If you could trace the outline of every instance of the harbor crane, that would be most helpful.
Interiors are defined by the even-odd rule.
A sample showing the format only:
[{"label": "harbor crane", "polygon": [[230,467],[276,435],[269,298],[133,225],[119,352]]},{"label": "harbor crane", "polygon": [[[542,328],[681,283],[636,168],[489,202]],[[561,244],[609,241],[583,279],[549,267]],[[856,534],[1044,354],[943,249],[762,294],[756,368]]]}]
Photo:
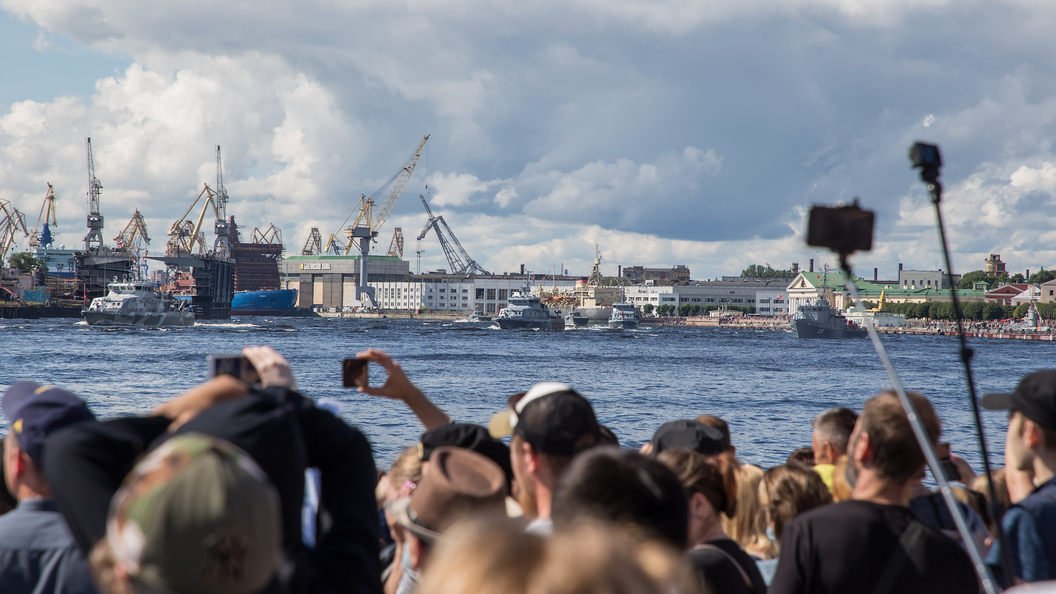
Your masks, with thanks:
[{"label": "harbor crane", "polygon": [[425,226],[417,238],[420,242],[431,229],[435,231],[449,264],[452,274],[461,275],[475,274],[490,275],[490,273],[481,267],[476,261],[472,259],[460,243],[442,216],[434,216],[424,196],[419,195],[429,218]]},{"label": "harbor crane", "polygon": [[229,239],[229,225],[226,213],[226,208],[228,201],[228,194],[223,182],[221,154],[221,147],[217,144],[216,151],[216,190],[214,199],[216,218],[214,222],[214,230],[216,237],[213,248],[214,252],[226,257],[231,251]]},{"label": "harbor crane", "polygon": [[277,244],[282,246],[282,234],[280,229],[274,226],[274,224],[270,224],[268,228],[262,231],[258,228],[254,228],[251,234],[251,243]]},{"label": "harbor crane", "polygon": [[401,227],[396,227],[387,253],[388,256],[395,256],[402,259],[404,250],[404,238]]},{"label": "harbor crane", "polygon": [[[215,202],[216,193],[205,183],[203,189],[181,218],[172,224],[168,233],[170,238],[167,244],[167,256],[178,257],[193,254],[203,254],[207,251],[202,226],[207,212],[211,206],[216,220],[221,218]],[[196,221],[192,221],[189,216],[203,196],[206,197],[201,212]]]},{"label": "harbor crane", "polygon": [[322,244],[321,235],[318,228],[315,227],[311,228],[309,236],[304,246],[301,251],[302,255],[308,256],[322,254]]},{"label": "harbor crane", "polygon": [[[49,226],[57,226],[55,201],[56,197],[52,185],[48,183],[48,189],[35,226],[30,235],[29,244],[32,249],[36,249],[42,246],[49,247],[52,243],[52,236]],[[39,232],[42,219],[44,224],[43,233]]]},{"label": "harbor crane", "polygon": [[[358,239],[361,254],[365,255],[369,249],[366,240],[375,238],[379,229],[383,225],[413,172],[430,135],[426,135],[406,164],[383,185],[369,197],[362,195],[355,209],[351,211],[341,225],[344,230],[346,241],[342,242],[335,234],[331,234],[326,242],[325,251],[337,255],[350,255]],[[377,200],[387,188],[389,191],[375,214],[374,209]],[[358,211],[355,221],[345,229],[347,221]]]},{"label": "harbor crane", "polygon": [[[350,212],[340,226],[343,230],[344,240],[338,238],[335,234],[331,234],[321,252],[339,255],[350,255],[354,246],[358,247],[358,280],[355,292],[355,298],[372,307],[374,300],[373,290],[367,286],[368,275],[367,264],[371,242],[375,241],[379,230],[386,220],[412,174],[430,136],[425,135],[415,151],[404,166],[376,191],[369,197],[362,194],[356,209]],[[314,237],[310,237],[302,252],[316,248]],[[387,188],[388,192],[375,213],[374,205]],[[344,226],[359,209],[353,224]],[[317,255],[313,252],[307,255]]]},{"label": "harbor crane", "polygon": [[100,197],[102,185],[95,174],[94,161],[90,137],[86,141],[88,173],[88,192],[89,212],[87,216],[87,226],[89,231],[84,239],[86,251],[100,251],[103,246],[102,230],[104,226],[104,218],[100,210]]},{"label": "harbor crane", "polygon": [[8,252],[12,245],[16,234],[21,227],[24,236],[28,237],[29,233],[26,226],[24,214],[17,209],[8,201],[0,199],[0,267],[6,260]]},{"label": "harbor crane", "polygon": [[137,256],[143,244],[150,244],[150,240],[145,219],[137,208],[132,218],[118,237],[114,238],[118,251]]}]

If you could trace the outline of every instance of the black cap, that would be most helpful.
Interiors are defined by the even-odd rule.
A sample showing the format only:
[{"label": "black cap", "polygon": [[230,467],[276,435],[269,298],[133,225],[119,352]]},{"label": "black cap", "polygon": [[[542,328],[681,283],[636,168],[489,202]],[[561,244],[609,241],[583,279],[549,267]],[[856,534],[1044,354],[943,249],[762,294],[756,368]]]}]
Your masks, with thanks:
[{"label": "black cap", "polygon": [[983,407],[990,410],[1016,410],[1045,429],[1056,431],[1056,369],[1049,369],[1030,373],[1023,377],[1013,392],[1007,393],[993,393],[985,394],[981,401]]},{"label": "black cap", "polygon": [[498,464],[506,476],[508,481],[513,478],[509,447],[501,441],[490,436],[487,429],[480,425],[468,423],[449,423],[425,432],[421,437],[421,461],[428,461],[433,451],[437,448],[447,446],[459,447],[473,451],[486,457]]},{"label": "black cap", "polygon": [[665,423],[658,428],[651,441],[654,455],[658,454],[665,450],[681,448],[694,450],[705,455],[716,455],[725,451],[723,433],[719,430],[694,420],[678,420]]},{"label": "black cap", "polygon": [[10,424],[10,430],[15,436],[21,448],[39,468],[43,468],[45,438],[54,431],[75,423],[94,418],[83,400],[71,392],[54,386],[43,386],[34,382],[25,381],[14,384],[5,392],[2,402],[2,410]]}]

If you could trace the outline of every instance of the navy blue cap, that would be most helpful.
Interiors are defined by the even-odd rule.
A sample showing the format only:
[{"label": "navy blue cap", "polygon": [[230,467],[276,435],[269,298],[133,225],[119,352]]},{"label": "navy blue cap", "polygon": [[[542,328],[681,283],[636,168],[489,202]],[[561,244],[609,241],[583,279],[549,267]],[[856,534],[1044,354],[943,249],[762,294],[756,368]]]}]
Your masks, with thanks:
[{"label": "navy blue cap", "polygon": [[9,423],[9,431],[15,435],[21,448],[39,468],[43,468],[45,439],[56,430],[89,419],[95,419],[84,400],[67,390],[53,386],[43,386],[34,382],[24,381],[12,385],[4,394],[2,401],[2,410]]},{"label": "navy blue cap", "polygon": [[722,453],[726,449],[723,440],[724,434],[719,430],[694,420],[678,420],[665,423],[658,428],[651,441],[653,445],[653,456],[665,450],[681,448],[694,450],[706,455],[714,455]]}]

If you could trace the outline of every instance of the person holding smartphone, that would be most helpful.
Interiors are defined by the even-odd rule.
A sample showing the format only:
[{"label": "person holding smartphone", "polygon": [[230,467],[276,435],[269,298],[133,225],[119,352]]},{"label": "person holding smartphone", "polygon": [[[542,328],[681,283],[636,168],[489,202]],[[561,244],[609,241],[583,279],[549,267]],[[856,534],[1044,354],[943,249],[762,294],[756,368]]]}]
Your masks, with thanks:
[{"label": "person holding smartphone", "polygon": [[[143,417],[120,417],[97,423],[84,423],[54,436],[46,447],[47,470],[59,506],[80,549],[87,554],[106,535],[110,501],[137,460],[173,435],[200,434],[225,440],[249,454],[278,492],[283,541],[284,569],[265,592],[279,591],[301,593],[340,591],[368,594],[381,594],[376,507],[373,491],[377,476],[369,444],[361,432],[330,413],[314,406],[313,401],[299,393],[288,362],[270,347],[248,347],[242,351],[261,380],[255,386],[229,375],[219,375],[160,406],[152,415]],[[320,505],[328,522],[319,528],[316,546],[309,549],[301,540],[301,510],[305,486],[305,468],[319,468],[321,484]]]}]

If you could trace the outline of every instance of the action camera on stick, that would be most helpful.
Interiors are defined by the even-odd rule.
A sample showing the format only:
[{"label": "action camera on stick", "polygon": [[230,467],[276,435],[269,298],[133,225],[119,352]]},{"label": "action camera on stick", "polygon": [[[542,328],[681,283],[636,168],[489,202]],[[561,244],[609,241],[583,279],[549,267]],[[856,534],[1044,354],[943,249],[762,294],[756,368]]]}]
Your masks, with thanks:
[{"label": "action camera on stick", "polygon": [[830,207],[814,205],[809,214],[807,244],[816,247],[824,247],[845,255],[857,251],[870,251],[872,246],[874,219],[874,212],[861,209],[856,198],[854,204],[847,206]]}]

